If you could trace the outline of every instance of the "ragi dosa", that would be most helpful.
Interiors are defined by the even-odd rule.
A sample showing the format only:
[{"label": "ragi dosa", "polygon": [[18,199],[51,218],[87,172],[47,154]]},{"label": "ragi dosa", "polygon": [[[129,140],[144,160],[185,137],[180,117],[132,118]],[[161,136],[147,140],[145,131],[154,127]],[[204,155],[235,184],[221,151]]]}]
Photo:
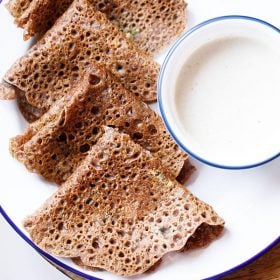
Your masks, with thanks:
[{"label": "ragi dosa", "polygon": [[[183,0],[102,0],[90,0],[91,5],[97,10],[104,12],[111,21],[120,27],[120,28],[132,41],[136,43],[138,47],[149,54],[153,54],[165,47],[184,30],[186,23],[186,2]],[[36,34],[46,32],[54,23],[57,18],[63,14],[74,0],[35,0],[31,1],[15,0],[11,0],[8,6],[9,10],[15,18],[16,23],[25,30],[25,40]]]},{"label": "ragi dosa", "polygon": [[5,75],[4,80],[15,87],[21,93],[23,93],[28,104],[36,110],[47,111],[54,102],[64,96],[74,82],[82,76],[86,67],[93,63],[104,65],[118,78],[123,85],[136,95],[141,97],[145,101],[150,102],[156,100],[156,84],[159,67],[157,63],[152,58],[138,50],[115,25],[110,22],[103,13],[95,11],[87,0],[75,0],[69,8],[50,30],[46,33],[44,37],[27,52],[27,54],[17,61]]},{"label": "ragi dosa", "polygon": [[[44,250],[57,256],[71,258],[79,258],[84,265],[88,267],[103,269],[124,276],[129,276],[143,273],[155,264],[168,252],[182,250],[186,245],[189,239],[203,226],[208,225],[207,230],[221,231],[225,222],[215,213],[212,207],[196,198],[183,186],[176,181],[171,179],[158,160],[140,146],[132,141],[129,136],[121,133],[112,128],[105,127],[103,135],[76,171],[46,203],[39,211],[26,219],[24,225],[34,242]],[[203,230],[198,232],[203,236]]]},{"label": "ragi dosa", "polygon": [[133,140],[149,151],[156,157],[160,159],[165,167],[175,179],[179,175],[185,174],[184,182],[192,173],[193,168],[187,159],[187,154],[182,151],[167,132],[161,119],[149,106],[123,87],[112,74],[103,67],[96,65],[88,68],[82,80],[77,83],[65,98],[56,102],[46,114],[33,124],[29,128],[23,135],[15,137],[11,143],[11,150],[13,155],[27,166],[29,170],[37,172],[50,181],[60,184],[64,182],[90,150],[102,133],[100,127],[102,125],[113,126],[130,135]]}]

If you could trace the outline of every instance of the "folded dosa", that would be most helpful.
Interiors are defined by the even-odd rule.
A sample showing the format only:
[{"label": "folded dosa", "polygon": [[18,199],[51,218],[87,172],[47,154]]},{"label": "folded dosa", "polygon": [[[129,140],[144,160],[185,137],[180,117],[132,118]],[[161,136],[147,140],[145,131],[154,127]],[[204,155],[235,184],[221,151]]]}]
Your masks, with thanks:
[{"label": "folded dosa", "polygon": [[24,163],[29,170],[39,173],[48,180],[60,184],[65,181],[85,157],[102,133],[100,126],[104,125],[116,127],[130,135],[133,140],[152,153],[155,157],[159,158],[174,178],[183,173],[187,175],[183,182],[189,177],[193,169],[187,158],[187,154],[182,151],[167,132],[161,119],[149,106],[123,87],[113,75],[103,67],[98,65],[89,67],[82,78],[69,93],[67,97],[56,102],[47,113],[29,127],[23,135],[15,137],[11,142],[11,152],[19,160]]},{"label": "folded dosa", "polygon": [[[95,9],[105,13],[110,20],[119,26],[121,30],[125,32],[128,37],[137,44],[140,49],[150,54],[156,53],[167,45],[184,30],[186,23],[186,2],[182,0],[102,0],[89,0]],[[52,26],[57,18],[63,14],[74,0],[40,0],[26,1],[24,11],[20,13],[15,12],[16,8],[21,5],[14,5],[23,0],[10,0],[9,9],[16,19],[16,23],[25,30],[25,39],[38,33],[44,33]]]},{"label": "folded dosa", "polygon": [[29,105],[42,110],[46,112],[54,102],[64,96],[74,82],[82,76],[86,67],[93,63],[104,65],[119,79],[122,84],[137,96],[141,96],[143,100],[148,102],[156,100],[156,84],[159,67],[157,63],[152,58],[138,50],[126,37],[119,29],[116,25],[112,24],[103,13],[95,11],[87,0],[75,0],[69,8],[50,30],[46,33],[44,37],[27,52],[27,54],[17,61],[5,75],[4,80],[15,87],[18,90],[24,93],[25,98]]},{"label": "folded dosa", "polygon": [[168,252],[182,250],[194,234],[203,234],[203,226],[207,225],[207,235],[210,229],[221,232],[224,222],[214,211],[212,207],[193,196],[186,188],[170,178],[158,160],[140,146],[131,140],[128,135],[120,133],[112,128],[105,127],[103,135],[75,172],[39,210],[25,220],[24,225],[34,242],[44,250],[58,256],[72,258],[79,258],[84,265],[88,267],[103,269],[120,275],[127,276],[143,273],[153,266]]}]

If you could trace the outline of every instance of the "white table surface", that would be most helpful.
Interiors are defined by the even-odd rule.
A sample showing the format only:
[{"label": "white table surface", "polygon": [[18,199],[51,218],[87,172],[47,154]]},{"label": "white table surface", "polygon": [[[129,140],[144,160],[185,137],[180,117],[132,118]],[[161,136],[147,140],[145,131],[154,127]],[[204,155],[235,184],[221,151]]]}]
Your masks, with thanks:
[{"label": "white table surface", "polygon": [[0,280],[20,280],[18,279],[26,280],[65,280],[70,279],[55,268],[45,260],[34,250],[26,243],[23,240],[10,226],[4,219],[0,213]]}]

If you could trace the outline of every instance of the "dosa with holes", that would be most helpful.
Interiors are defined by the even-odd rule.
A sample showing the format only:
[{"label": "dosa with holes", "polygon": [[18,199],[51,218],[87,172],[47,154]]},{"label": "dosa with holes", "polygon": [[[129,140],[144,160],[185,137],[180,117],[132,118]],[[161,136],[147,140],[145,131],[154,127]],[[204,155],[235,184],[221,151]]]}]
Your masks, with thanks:
[{"label": "dosa with holes", "polygon": [[[75,0],[71,6],[49,31],[45,35],[42,39],[29,50],[25,56],[20,59],[13,65],[4,78],[6,82],[16,87],[17,91],[23,92],[27,103],[31,106],[42,111],[47,111],[54,102],[64,96],[74,82],[82,76],[86,67],[93,63],[104,65],[118,78],[123,85],[136,95],[148,102],[156,100],[156,84],[159,67],[157,63],[152,58],[138,50],[125,36],[118,27],[110,22],[103,13],[95,11],[87,0]],[[27,112],[33,112],[29,108]]]},{"label": "dosa with holes", "polygon": [[[211,230],[217,233],[222,231],[224,222],[215,212],[212,207],[196,198],[183,186],[169,177],[169,173],[165,171],[160,162],[147,151],[130,139],[128,135],[119,133],[116,129],[105,127],[103,136],[99,140],[76,171],[38,211],[25,219],[24,226],[29,233],[33,241],[44,250],[57,256],[78,259],[84,266],[106,270],[124,276],[130,276],[142,273],[155,265],[168,252],[182,250],[194,234],[200,235],[200,239],[207,239]],[[207,235],[202,235],[205,230]]]},{"label": "dosa with holes", "polygon": [[[186,25],[186,2],[182,0],[95,0],[89,0],[95,9],[105,13],[110,20],[119,26],[122,31],[144,51],[150,54],[156,53],[166,46],[183,31]],[[23,2],[22,0],[10,0],[9,9],[16,19],[16,23],[25,30],[25,40],[38,33],[43,33],[49,29],[58,17],[62,15],[73,0],[34,0],[29,5],[29,1],[25,1],[23,6],[25,10],[18,13],[17,10],[22,5],[15,5]]]},{"label": "dosa with holes", "polygon": [[31,2],[35,2],[32,0],[10,0],[6,5],[6,6],[10,12],[13,17],[15,17],[16,21],[17,21],[30,6]]},{"label": "dosa with holes", "polygon": [[56,102],[47,113],[29,127],[25,134],[18,136],[11,141],[11,150],[13,155],[27,166],[29,170],[37,172],[48,180],[60,184],[65,181],[94,145],[101,134],[100,126],[104,125],[117,127],[122,131],[130,135],[133,140],[152,153],[155,157],[159,158],[174,178],[185,173],[184,181],[192,174],[193,168],[187,159],[187,155],[180,149],[167,132],[161,119],[149,106],[123,87],[111,73],[99,65],[89,67],[84,76],[69,93],[67,97]]}]

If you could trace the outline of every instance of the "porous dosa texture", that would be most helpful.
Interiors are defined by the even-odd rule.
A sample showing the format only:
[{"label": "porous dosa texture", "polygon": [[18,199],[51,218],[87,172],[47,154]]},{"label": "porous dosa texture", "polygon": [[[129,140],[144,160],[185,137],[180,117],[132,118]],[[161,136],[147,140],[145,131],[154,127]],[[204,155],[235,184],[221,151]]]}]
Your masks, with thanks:
[{"label": "porous dosa texture", "polygon": [[11,150],[13,155],[27,166],[29,170],[37,172],[48,180],[60,184],[67,179],[79,163],[85,157],[102,133],[100,126],[107,125],[116,127],[130,135],[132,139],[160,159],[168,171],[176,178],[184,166],[188,166],[187,171],[183,170],[186,175],[186,179],[190,176],[193,170],[191,165],[187,159],[187,154],[183,152],[168,134],[160,117],[146,104],[133,94],[125,89],[111,73],[99,65],[88,67],[82,80],[77,82],[76,86],[69,92],[68,97],[56,102],[43,117],[31,125],[25,134],[18,136],[11,141]]},{"label": "porous dosa texture", "polygon": [[[165,47],[185,29],[186,23],[186,2],[183,0],[121,0],[89,0],[95,9],[105,13],[110,20],[119,26],[122,31],[144,51],[150,54],[154,54]],[[38,33],[44,33],[51,27],[57,18],[63,14],[74,0],[33,0],[29,6],[16,20],[17,24],[21,27],[25,29],[25,39]],[[16,2],[13,0],[10,2]]]},{"label": "porous dosa texture", "polygon": [[[24,28],[24,39],[28,39],[32,36],[36,34],[41,34],[46,32],[55,22],[69,7],[74,0],[33,0],[29,7],[25,11],[20,17],[15,18],[15,22],[16,22],[18,26]],[[116,0],[90,0],[90,2],[96,10],[103,12],[109,15],[115,5]]]},{"label": "porous dosa texture", "polygon": [[46,203],[42,208],[25,220],[24,227],[29,233],[33,241],[44,250],[57,256],[71,258],[79,258],[84,266],[103,269],[124,276],[131,276],[145,272],[155,264],[168,252],[182,250],[185,246],[188,240],[202,225],[206,224],[214,228],[222,228],[225,222],[214,212],[213,208],[195,197],[184,187],[175,180],[171,179],[158,160],[140,146],[130,139],[128,135],[120,133],[112,128],[104,127],[105,132],[91,151],[76,171]]},{"label": "porous dosa texture", "polygon": [[[187,241],[187,242],[184,247],[179,251],[182,252],[187,252],[191,250],[201,249],[202,248],[206,248],[212,242],[219,237],[223,230],[223,226],[216,226],[210,225],[206,223],[204,223],[198,227],[193,234]],[[90,270],[93,271],[98,271],[102,269],[100,269],[87,266],[83,263],[80,257],[76,257],[71,259],[77,265],[84,269]],[[161,263],[161,259],[148,269],[147,272],[151,272],[158,268],[158,267]]]},{"label": "porous dosa texture", "polygon": [[75,0],[67,11],[45,35],[42,39],[29,50],[25,56],[24,56],[15,63],[4,77],[5,81],[11,84],[25,93],[25,97],[28,103],[32,106],[46,111],[54,102],[64,96],[69,90],[72,84],[82,76],[86,67],[93,63],[104,65],[119,79],[122,84],[137,96],[141,96],[144,101],[152,101],[156,100],[156,83],[158,74],[159,66],[152,58],[138,50],[125,36],[118,27],[110,22],[103,13],[95,11],[87,0]]},{"label": "porous dosa texture", "polygon": [[[191,250],[201,249],[202,248],[206,248],[213,241],[219,237],[223,230],[223,226],[216,226],[210,225],[206,223],[204,223],[198,227],[192,236],[188,239],[186,245],[179,251],[182,252],[187,252]],[[80,257],[76,257],[71,259],[77,265],[84,269],[94,271],[98,271],[102,270],[102,269],[90,267],[91,266],[86,266],[82,261]],[[154,271],[160,266],[162,259],[158,261],[149,268],[146,272],[152,272]]]},{"label": "porous dosa texture", "polygon": [[15,19],[19,18],[28,8],[30,6],[31,2],[34,2],[34,0],[10,0],[6,5],[7,8]]},{"label": "porous dosa texture", "polygon": [[46,110],[36,107],[33,106],[29,103],[28,102],[26,98],[25,93],[17,88],[14,88],[16,93],[16,98],[19,110],[27,121],[30,122],[30,123],[35,121],[41,117],[46,111]]},{"label": "porous dosa texture", "polygon": [[126,0],[124,1],[120,1],[121,4],[114,9],[108,17],[120,27],[129,38],[139,46],[139,48],[147,53],[152,54],[158,53],[158,52],[169,45],[178,35],[182,33],[186,26],[186,4],[185,0]]}]

